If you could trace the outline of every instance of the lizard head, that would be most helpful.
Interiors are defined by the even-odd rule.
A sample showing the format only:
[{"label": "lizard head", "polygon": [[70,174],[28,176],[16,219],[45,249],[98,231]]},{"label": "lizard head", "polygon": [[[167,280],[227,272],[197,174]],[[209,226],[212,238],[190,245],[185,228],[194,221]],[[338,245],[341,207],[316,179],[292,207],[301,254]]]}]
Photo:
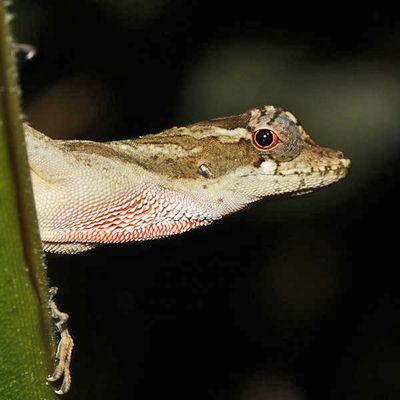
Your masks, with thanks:
[{"label": "lizard head", "polygon": [[265,194],[260,193],[262,197],[273,195],[297,195],[309,192],[332,184],[346,176],[351,164],[350,160],[345,158],[342,152],[319,146],[306,132],[295,116],[281,107],[266,106],[254,109],[247,113],[248,122],[245,128],[247,132],[245,141],[251,144],[252,152],[260,158],[246,171],[260,184],[262,179],[266,179]]},{"label": "lizard head", "polygon": [[207,188],[207,195],[214,191],[219,200],[223,193],[234,193],[235,197],[244,196],[243,202],[250,202],[266,197],[281,195],[299,195],[332,184],[345,177],[350,167],[350,160],[343,157],[342,152],[319,146],[305,131],[294,115],[280,107],[262,106],[240,115],[209,120],[183,127],[170,129],[155,135],[144,136],[135,141],[136,146],[145,145],[142,149],[138,148],[142,160],[147,170],[152,170],[177,180],[185,180],[184,187],[195,186],[199,194],[202,188]]}]

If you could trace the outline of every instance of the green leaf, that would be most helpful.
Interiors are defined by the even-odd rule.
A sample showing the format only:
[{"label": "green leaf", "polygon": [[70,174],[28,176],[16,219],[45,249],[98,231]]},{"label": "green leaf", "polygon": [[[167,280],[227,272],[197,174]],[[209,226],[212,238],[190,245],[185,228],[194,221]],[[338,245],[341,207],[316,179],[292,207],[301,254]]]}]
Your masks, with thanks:
[{"label": "green leaf", "polygon": [[16,82],[15,61],[10,49],[10,40],[8,24],[10,18],[6,12],[5,2],[0,0],[0,399],[15,400],[28,400],[32,399],[51,400],[57,398],[51,386],[46,384],[46,378],[52,370],[51,357],[54,353],[54,335],[47,307],[48,288],[36,218],[24,140],[19,100],[19,89]]}]

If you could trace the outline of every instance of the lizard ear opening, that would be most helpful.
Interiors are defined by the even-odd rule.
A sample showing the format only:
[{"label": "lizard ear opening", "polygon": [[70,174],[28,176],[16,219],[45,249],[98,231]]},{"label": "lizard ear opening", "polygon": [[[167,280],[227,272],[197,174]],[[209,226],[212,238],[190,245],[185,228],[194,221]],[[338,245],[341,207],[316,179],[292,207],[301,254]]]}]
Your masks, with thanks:
[{"label": "lizard ear opening", "polygon": [[213,176],[211,171],[209,167],[205,164],[201,164],[198,169],[198,171],[199,175],[200,175],[207,179],[211,179]]},{"label": "lizard ear opening", "polygon": [[261,129],[258,129],[253,132],[252,137],[252,142],[254,146],[258,149],[263,150],[268,150],[272,149],[277,145],[278,141],[278,136],[273,130],[265,128]]}]

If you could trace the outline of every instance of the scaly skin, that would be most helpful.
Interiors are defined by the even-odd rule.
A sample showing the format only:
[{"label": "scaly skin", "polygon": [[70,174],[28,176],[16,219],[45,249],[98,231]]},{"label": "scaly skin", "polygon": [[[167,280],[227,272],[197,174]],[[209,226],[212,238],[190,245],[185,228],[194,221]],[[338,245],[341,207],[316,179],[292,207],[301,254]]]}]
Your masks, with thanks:
[{"label": "scaly skin", "polygon": [[[292,114],[279,107],[266,106],[253,109],[241,115],[211,120],[129,140],[104,143],[70,140],[53,140],[26,125],[25,129],[30,167],[42,241],[46,252],[75,253],[87,250],[101,244],[158,238],[179,233],[208,224],[228,214],[235,212],[256,201],[278,195],[292,196],[313,191],[336,182],[347,175],[351,160],[344,159],[341,152],[318,146],[310,137]],[[254,132],[267,129],[273,132],[277,141],[272,148],[262,149],[255,144]]]}]

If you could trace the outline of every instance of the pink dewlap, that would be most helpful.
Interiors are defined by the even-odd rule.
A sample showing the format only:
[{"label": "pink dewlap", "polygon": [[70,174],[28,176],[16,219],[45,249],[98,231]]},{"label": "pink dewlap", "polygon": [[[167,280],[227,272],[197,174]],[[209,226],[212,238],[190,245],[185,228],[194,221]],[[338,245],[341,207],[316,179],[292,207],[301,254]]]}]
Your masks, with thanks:
[{"label": "pink dewlap", "polygon": [[159,187],[145,187],[138,191],[126,193],[105,206],[93,206],[75,214],[65,214],[58,217],[59,228],[55,230],[52,241],[57,242],[74,242],[113,243],[137,240],[155,239],[184,232],[200,226],[206,225],[212,222],[212,218],[207,218],[203,208],[194,200],[177,192]]}]

